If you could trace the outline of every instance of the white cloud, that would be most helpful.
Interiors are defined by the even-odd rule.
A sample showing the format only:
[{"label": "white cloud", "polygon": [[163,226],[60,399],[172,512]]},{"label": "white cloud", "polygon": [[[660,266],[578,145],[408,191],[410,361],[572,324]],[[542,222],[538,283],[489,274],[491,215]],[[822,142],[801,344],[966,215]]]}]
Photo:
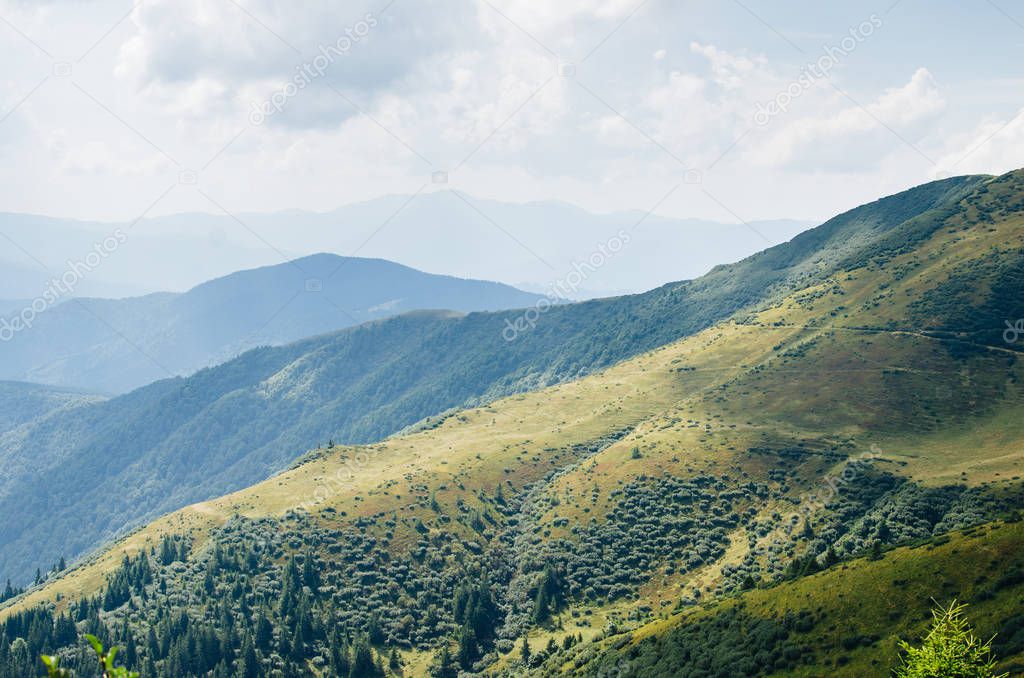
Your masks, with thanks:
[{"label": "white cloud", "polygon": [[[637,5],[636,0],[561,0],[557,2],[544,2],[540,3],[535,0],[490,0],[496,9],[527,30],[548,34],[560,31],[580,20],[597,20],[606,22],[622,18],[635,10]],[[486,14],[495,10],[485,8],[480,8]]]},{"label": "white cloud", "polygon": [[735,89],[743,85],[752,73],[757,69],[766,65],[766,60],[763,56],[753,59],[722,50],[712,45],[703,45],[694,41],[690,46],[691,52],[702,55],[709,62],[716,84],[726,89]]},{"label": "white cloud", "polygon": [[889,89],[874,103],[868,107],[872,114],[889,124],[902,127],[932,118],[943,110],[946,104],[931,73],[926,68],[920,68],[913,75],[908,83],[902,87]]},{"label": "white cloud", "polygon": [[311,81],[316,86],[303,87],[302,96],[289,101],[288,111],[273,120],[302,127],[333,126],[352,114],[352,108],[330,88],[350,93],[368,106],[379,93],[415,89],[415,74],[435,66],[435,60],[449,54],[463,41],[459,37],[473,34],[465,29],[474,14],[463,4],[447,0],[426,0],[416,3],[399,3],[378,17],[380,3],[369,0],[352,0],[343,6],[323,0],[303,4],[300,12],[286,0],[256,0],[240,5],[222,0],[148,0],[131,15],[135,33],[122,43],[115,72],[154,98],[195,103],[198,95],[232,100],[237,107],[247,110],[252,100],[260,101],[297,79]]},{"label": "white cloud", "polygon": [[748,157],[759,166],[846,171],[876,167],[886,155],[895,151],[917,153],[915,149],[929,131],[946,104],[931,74],[925,69],[918,69],[904,86],[888,89],[873,101],[864,103],[850,98],[825,84],[812,88],[793,101],[789,111],[778,116],[761,132],[762,142],[748,153]]},{"label": "white cloud", "polygon": [[[225,0],[145,0],[80,63],[75,60],[127,12],[128,0],[8,2],[3,16],[62,60],[74,62],[74,78],[51,78],[0,126],[0,144],[9,160],[0,170],[0,193],[7,209],[132,218],[177,179],[178,169],[154,145],[187,167],[200,169],[229,141],[236,138],[200,175],[201,185],[232,209],[328,208],[381,194],[415,191],[435,169],[451,170],[453,184],[494,198],[576,200],[593,209],[647,208],[680,179],[681,166],[660,145],[686,164],[703,168],[716,195],[747,218],[825,216],[838,203],[850,207],[856,185],[866,199],[928,178],[929,164],[874,117],[951,171],[1002,171],[1024,158],[1024,118],[981,144],[1011,118],[986,116],[1006,105],[1006,88],[989,98],[977,94],[999,87],[978,85],[968,98],[955,82],[956,71],[917,51],[889,52],[880,67],[876,41],[866,42],[832,76],[866,111],[820,79],[764,128],[754,123],[756,107],[790,86],[804,61],[754,21],[713,24],[716,4],[690,22],[678,3],[640,3],[636,0],[431,0],[394,2],[370,32],[261,126],[248,126],[250,107],[281,89],[299,68],[380,4],[373,0],[329,1],[243,0],[240,7]],[[0,116],[16,105],[43,77],[52,74],[52,62],[14,31],[0,30],[0,47],[13,65],[0,76]],[[688,215],[732,218],[691,190],[665,206]],[[156,210],[215,209],[193,190],[172,193]],[[809,39],[836,42],[839,21],[810,26]],[[555,76],[558,61],[577,62],[576,78]],[[895,22],[886,26],[884,40],[908,39]],[[53,185],[67,194],[66,206],[54,206]],[[802,188],[810,176],[820,190],[811,199]],[[371,117],[365,116],[326,85],[337,88]],[[118,117],[76,91],[77,84]],[[607,42],[584,64],[581,59],[606,38]],[[457,171],[454,166],[480,145],[470,160]]]},{"label": "white cloud", "polygon": [[980,123],[976,128],[968,132],[955,135],[948,143],[933,172],[933,176],[937,177],[968,173],[980,173],[999,174],[1020,168],[1024,162],[1024,107],[1007,118],[999,118],[993,117]]}]

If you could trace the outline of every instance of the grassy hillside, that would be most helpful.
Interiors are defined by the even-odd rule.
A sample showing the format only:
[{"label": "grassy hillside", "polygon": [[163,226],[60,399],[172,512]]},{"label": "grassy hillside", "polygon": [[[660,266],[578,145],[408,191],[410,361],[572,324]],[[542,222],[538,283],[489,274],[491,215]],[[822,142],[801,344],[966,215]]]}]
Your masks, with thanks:
[{"label": "grassy hillside", "polygon": [[[104,403],[40,422],[12,440],[0,441],[0,459],[18,468],[31,457],[34,472],[11,476],[0,490],[0,512],[13,517],[0,527],[0,572],[23,580],[61,556],[74,557],[130,526],[176,508],[250,485],[285,467],[299,452],[329,441],[364,443],[381,439],[420,420],[456,408],[575,379],[699,331],[746,308],[775,303],[794,290],[827,280],[849,261],[906,246],[897,234],[925,237],[961,197],[986,181],[982,176],[939,181],[850,211],[789,242],[733,265],[720,267],[698,280],[669,285],[646,294],[551,308],[537,319],[536,326],[507,342],[507,324],[519,322],[523,312],[453,314],[421,313],[375,323],[283,347],[257,349],[224,364],[183,379],[165,380]],[[68,488],[58,501],[51,496],[53,485]]]},{"label": "grassy hillside", "polygon": [[994,651],[1000,659],[999,672],[1024,673],[1024,528],[1021,523],[991,523],[892,550],[876,561],[863,557],[813,575],[765,589],[748,591],[641,627],[627,634],[613,634],[589,647],[551,657],[538,675],[607,675],[621,666],[627,675],[641,677],[708,675],[832,676],[843,677],[883,676],[895,665],[901,639],[918,643],[929,628],[933,598],[944,602],[954,597],[970,605],[968,617],[983,640],[995,636]]},{"label": "grassy hillside", "polygon": [[[847,233],[833,225],[824,251],[802,236],[790,244],[814,254],[788,259],[784,251],[759,255],[761,273],[779,265],[769,297],[708,328],[574,381],[455,412],[377,444],[319,449],[290,469],[247,489],[168,514],[8,605],[6,631],[68,614],[131,650],[148,675],[185,675],[226,671],[245,656],[267,673],[339,675],[366,642],[384,657],[399,652],[407,675],[425,675],[442,645],[465,667],[498,675],[561,670],[578,658],[599,673],[602,654],[624,629],[667,638],[675,627],[686,638],[692,615],[730,614],[697,629],[746,626],[751,614],[792,670],[853,666],[881,676],[894,633],[919,633],[928,596],[969,598],[984,630],[1009,624],[1020,594],[1016,581],[994,591],[988,603],[976,595],[1018,564],[1015,540],[990,549],[968,539],[958,557],[898,566],[910,551],[890,551],[883,559],[909,610],[905,618],[883,619],[866,595],[851,635],[817,607],[797,632],[772,617],[835,576],[880,577],[877,563],[853,562],[878,545],[886,549],[994,521],[1024,506],[1020,476],[1024,457],[1020,349],[985,328],[956,326],[975,311],[1010,318],[1022,310],[1010,276],[1024,253],[1024,175],[919,188],[929,206],[953,190],[954,204],[892,226],[870,205]],[[928,296],[971,270],[974,294]],[[1020,540],[1019,527],[1006,525],[980,534]],[[722,294],[747,286],[720,269]],[[188,652],[205,638],[216,638],[217,651]],[[59,638],[39,636],[37,649],[66,646]],[[518,647],[526,635],[533,653],[524,667]],[[941,580],[931,573],[936,565],[956,569]],[[920,215],[919,199],[897,203]],[[806,634],[791,647],[782,632]],[[979,580],[979,555],[990,575]]]}]

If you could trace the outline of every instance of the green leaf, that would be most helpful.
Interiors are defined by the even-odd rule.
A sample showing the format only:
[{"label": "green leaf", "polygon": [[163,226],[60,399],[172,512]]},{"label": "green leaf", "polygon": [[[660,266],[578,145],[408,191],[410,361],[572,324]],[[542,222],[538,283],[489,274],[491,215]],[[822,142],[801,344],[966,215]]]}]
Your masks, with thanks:
[{"label": "green leaf", "polygon": [[85,637],[92,647],[98,656],[102,659],[103,655],[103,645],[96,636],[89,634],[85,634]]}]

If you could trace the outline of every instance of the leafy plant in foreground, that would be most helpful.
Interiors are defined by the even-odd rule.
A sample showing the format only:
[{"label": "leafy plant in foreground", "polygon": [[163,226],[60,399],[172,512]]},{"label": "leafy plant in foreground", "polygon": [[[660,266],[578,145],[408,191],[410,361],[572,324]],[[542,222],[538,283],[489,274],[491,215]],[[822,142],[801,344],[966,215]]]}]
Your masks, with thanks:
[{"label": "leafy plant in foreground", "polygon": [[976,637],[963,613],[967,605],[958,603],[954,600],[946,607],[939,607],[933,611],[934,622],[921,647],[916,649],[904,640],[899,643],[906,654],[902,659],[902,665],[893,671],[896,678],[926,678],[945,677],[968,678],[1005,678],[1008,674],[995,675],[994,670],[996,662],[991,653],[991,639],[984,643]]},{"label": "leafy plant in foreground", "polygon": [[[99,663],[102,678],[139,678],[139,673],[130,671],[123,667],[114,667],[114,661],[118,651],[116,646],[105,652],[102,644],[98,638],[92,635],[86,634],[86,638],[96,653]],[[60,667],[60,658],[56,656],[42,655],[42,661],[47,666],[48,678],[73,678],[74,673]]]}]

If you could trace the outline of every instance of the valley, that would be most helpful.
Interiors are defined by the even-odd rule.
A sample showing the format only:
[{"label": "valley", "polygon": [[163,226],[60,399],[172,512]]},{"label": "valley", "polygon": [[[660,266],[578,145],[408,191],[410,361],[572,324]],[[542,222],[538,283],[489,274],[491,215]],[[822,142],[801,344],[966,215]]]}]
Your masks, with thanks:
[{"label": "valley", "polygon": [[[1020,345],[1003,341],[1004,322],[1024,315],[1024,172],[937,182],[853,211],[782,245],[699,279],[637,297],[556,308],[512,346],[500,346],[501,314],[449,319],[400,318],[351,332],[318,348],[320,359],[362,332],[380,332],[402,323],[437,322],[441,336],[458,331],[461,365],[504,364],[471,389],[441,388],[451,398],[433,412],[412,409],[404,431],[379,431],[363,445],[323,444],[262,482],[167,513],[50,577],[3,607],[0,640],[14,628],[49,627],[26,657],[47,644],[59,646],[70,667],[85,667],[83,655],[57,633],[70,619],[118,646],[145,675],[234,675],[231,668],[288,675],[453,675],[460,669],[488,675],[733,675],[742,666],[744,675],[886,675],[898,656],[897,639],[919,638],[927,627],[932,599],[960,598],[984,638],[993,635],[1002,671],[1020,671],[1024,663],[1020,510],[1024,507],[1024,397]],[[261,389],[278,382],[290,361],[270,350]],[[494,334],[492,350],[462,329],[477,322]],[[21,667],[13,646],[0,643],[0,662]],[[422,365],[431,359],[416,343],[404,365]],[[115,494],[134,500],[130,473]],[[532,350],[530,361],[509,360],[519,350]],[[96,462],[85,446],[79,463]]]}]

